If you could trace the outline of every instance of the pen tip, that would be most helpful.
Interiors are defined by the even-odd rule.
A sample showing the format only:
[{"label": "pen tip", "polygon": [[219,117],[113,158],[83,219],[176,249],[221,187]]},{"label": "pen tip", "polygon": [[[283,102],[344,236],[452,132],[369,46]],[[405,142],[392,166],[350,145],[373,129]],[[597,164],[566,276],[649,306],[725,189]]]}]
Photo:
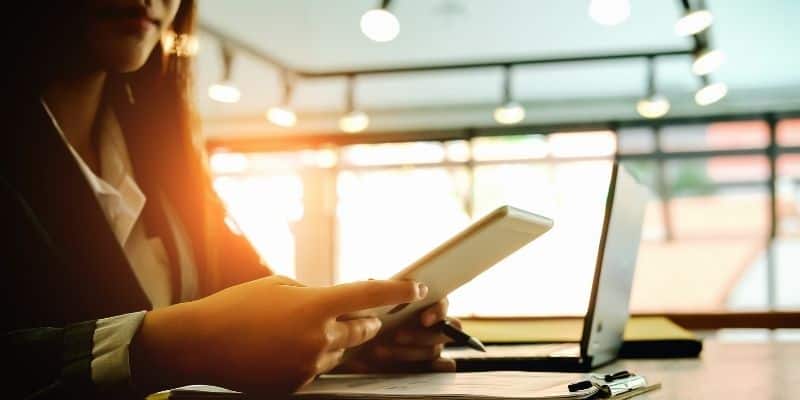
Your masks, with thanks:
[{"label": "pen tip", "polygon": [[473,338],[472,337],[469,341],[470,347],[471,347],[476,350],[483,352],[487,352],[486,348],[485,347],[482,343],[477,340]]}]

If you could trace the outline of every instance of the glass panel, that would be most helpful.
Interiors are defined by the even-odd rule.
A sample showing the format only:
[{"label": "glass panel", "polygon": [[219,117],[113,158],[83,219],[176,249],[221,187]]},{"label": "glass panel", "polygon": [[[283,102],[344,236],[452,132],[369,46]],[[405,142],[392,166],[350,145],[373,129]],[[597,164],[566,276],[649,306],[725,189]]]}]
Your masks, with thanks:
[{"label": "glass panel", "polygon": [[773,248],[775,285],[775,308],[780,309],[785,309],[796,310],[800,309],[800,291],[797,284],[800,280],[800,250],[800,237],[796,236],[790,237],[780,237],[775,240],[773,244]]},{"label": "glass panel", "polygon": [[470,222],[463,202],[469,176],[465,168],[402,168],[404,169],[353,170],[339,172],[337,185],[338,199],[337,211],[338,227],[337,282],[343,282],[373,278],[388,278],[466,226]]},{"label": "glass panel", "polygon": [[482,137],[473,139],[472,143],[474,160],[479,161],[512,160],[537,159],[546,158],[549,154],[549,146],[545,135],[538,134],[536,135],[493,137]]},{"label": "glass panel", "polygon": [[437,163],[445,160],[445,149],[441,142],[412,142],[408,143],[367,144],[346,146],[341,149],[341,160],[345,165],[360,166],[373,166],[400,165],[422,163]]},{"label": "glass panel", "polygon": [[780,146],[800,146],[800,119],[786,119],[778,122],[777,127],[777,140]]},{"label": "glass panel", "polygon": [[778,232],[782,237],[800,237],[800,154],[788,154],[777,157],[777,189]]},{"label": "glass panel", "polygon": [[655,137],[651,128],[626,128],[618,131],[619,149],[620,154],[636,154],[647,153],[655,150]]},{"label": "glass panel", "polygon": [[[773,245],[775,265],[775,278],[776,289],[775,300],[777,308],[800,309],[800,290],[797,290],[797,282],[800,282],[800,219],[800,154],[787,154],[779,157],[777,161],[778,174],[777,188],[778,236]],[[800,132],[799,128],[796,132]]]},{"label": "glass panel", "polygon": [[548,141],[550,148],[551,156],[559,158],[594,157],[611,157],[615,154],[616,148],[616,138],[613,132],[609,131],[597,131],[595,132],[583,132],[555,133],[548,135]]},{"label": "glass panel", "polygon": [[765,121],[736,121],[698,125],[664,126],[661,131],[662,150],[672,152],[737,149],[764,148],[769,144],[769,130]]},{"label": "glass panel", "polygon": [[560,158],[609,157],[614,155],[616,148],[616,139],[614,133],[610,131],[589,131],[585,132],[554,133],[547,135],[532,135],[477,138],[473,140],[473,156],[476,161],[502,161],[534,159],[540,159],[549,157]]},{"label": "glass panel", "polygon": [[[708,159],[671,161],[666,164],[672,196],[669,205],[671,240],[657,241],[645,241],[642,245],[632,297],[632,310],[641,312],[678,311],[693,312],[763,308],[766,302],[763,268],[769,225],[769,196],[764,174],[767,161],[765,157],[713,157]],[[749,168],[758,171],[747,178],[759,179],[761,183],[737,183],[730,180],[728,168],[739,171]]]},{"label": "glass panel", "polygon": [[236,152],[218,151],[211,154],[209,163],[214,174],[219,175],[268,173],[273,174],[279,171],[291,173],[296,169],[306,167],[329,168],[335,166],[338,160],[337,152],[332,149],[322,149],[320,150],[307,150],[292,152],[241,153]]},{"label": "glass panel", "polygon": [[468,162],[471,157],[471,153],[470,142],[465,140],[457,140],[455,141],[449,141],[444,143],[445,147],[446,159],[452,162]]},{"label": "glass panel", "polygon": [[477,217],[507,203],[553,218],[557,221],[552,230],[455,292],[450,296],[452,312],[456,315],[580,315],[585,313],[596,259],[610,174],[611,161],[579,161],[569,162],[480,166],[475,171],[475,207]]},{"label": "glass panel", "polygon": [[290,226],[303,218],[303,182],[297,173],[275,174],[262,174],[230,176],[219,176],[214,179],[214,188],[226,206],[230,217],[235,221],[237,226],[253,245],[261,257],[275,273],[293,277],[296,273],[295,264],[295,239]]}]

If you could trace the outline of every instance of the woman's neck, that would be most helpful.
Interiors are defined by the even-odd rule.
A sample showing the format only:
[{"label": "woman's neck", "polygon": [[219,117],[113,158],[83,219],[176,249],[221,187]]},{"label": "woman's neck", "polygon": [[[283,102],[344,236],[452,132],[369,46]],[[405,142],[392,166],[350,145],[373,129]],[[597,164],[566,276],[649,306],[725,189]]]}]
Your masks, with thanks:
[{"label": "woman's neck", "polygon": [[106,73],[99,71],[53,82],[45,89],[44,99],[57,121],[65,137],[83,159],[94,171],[98,171],[99,157],[96,153],[93,141],[92,132],[101,102]]}]

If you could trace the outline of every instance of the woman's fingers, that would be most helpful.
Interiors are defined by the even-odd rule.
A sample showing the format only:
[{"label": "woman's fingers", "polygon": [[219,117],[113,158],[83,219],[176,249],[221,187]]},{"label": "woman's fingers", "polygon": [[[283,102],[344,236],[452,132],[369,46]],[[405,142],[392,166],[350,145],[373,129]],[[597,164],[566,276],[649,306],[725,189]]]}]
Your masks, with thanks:
[{"label": "woman's fingers", "polygon": [[338,285],[320,289],[322,303],[330,315],[336,316],[383,306],[390,306],[407,303],[423,299],[427,295],[428,289],[425,285],[411,281],[373,280]]},{"label": "woman's fingers", "polygon": [[444,346],[439,344],[431,346],[407,346],[399,345],[387,346],[379,345],[374,348],[374,356],[381,360],[389,360],[405,362],[430,361],[438,359]]},{"label": "woman's fingers", "polygon": [[453,359],[445,358],[438,358],[431,363],[431,370],[438,372],[456,372],[456,363]]},{"label": "woman's fingers", "polygon": [[304,287],[306,286],[288,277],[281,275],[273,275],[268,278],[274,283],[272,284],[290,286]]},{"label": "woman's fingers", "polygon": [[421,323],[424,327],[429,327],[442,320],[446,317],[449,304],[447,297],[422,311],[420,315],[420,319]]},{"label": "woman's fingers", "polygon": [[328,350],[339,350],[357,346],[375,337],[379,331],[382,325],[380,320],[376,318],[363,318],[359,319],[354,319],[343,321],[331,321],[327,330]]},{"label": "woman's fingers", "polygon": [[345,350],[340,348],[339,350],[329,351],[322,354],[319,358],[317,364],[317,373],[320,374],[328,372],[337,367],[341,363]]}]

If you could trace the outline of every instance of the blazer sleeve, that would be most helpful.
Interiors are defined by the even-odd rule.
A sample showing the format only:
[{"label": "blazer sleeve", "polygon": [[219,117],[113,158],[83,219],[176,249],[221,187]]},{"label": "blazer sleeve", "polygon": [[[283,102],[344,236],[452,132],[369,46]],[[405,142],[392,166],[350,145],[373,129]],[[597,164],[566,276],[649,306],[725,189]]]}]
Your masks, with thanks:
[{"label": "blazer sleeve", "polygon": [[[4,398],[44,399],[48,398],[92,398],[95,393],[112,394],[131,394],[128,348],[145,315],[143,311],[106,318],[82,320],[92,313],[82,313],[83,317],[73,318],[62,314],[55,305],[47,303],[60,299],[56,293],[51,300],[47,295],[53,292],[55,279],[46,272],[64,267],[51,251],[52,245],[50,238],[24,200],[0,172],[0,216],[9,232],[0,243],[0,252],[6,255],[2,267],[5,275],[0,281],[0,296],[3,300],[4,318],[0,319],[0,348],[5,362],[3,388]],[[65,290],[91,290],[86,287],[73,287]]]},{"label": "blazer sleeve", "polygon": [[63,328],[46,327],[18,330],[5,333],[2,340],[3,354],[6,354],[6,362],[13,361],[13,368],[5,368],[8,380],[3,390],[11,394],[10,398],[65,398],[92,393],[95,389],[91,376],[92,347],[96,321],[92,320],[71,324]]}]

